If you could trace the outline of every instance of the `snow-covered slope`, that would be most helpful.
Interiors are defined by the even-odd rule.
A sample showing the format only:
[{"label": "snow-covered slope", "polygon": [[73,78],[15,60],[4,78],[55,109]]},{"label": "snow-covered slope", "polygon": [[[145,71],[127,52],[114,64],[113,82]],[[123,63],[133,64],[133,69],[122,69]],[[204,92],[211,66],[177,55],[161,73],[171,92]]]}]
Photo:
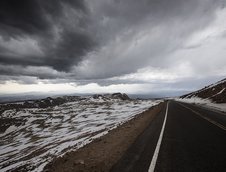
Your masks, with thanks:
[{"label": "snow-covered slope", "polygon": [[218,103],[226,103],[226,79],[224,79],[218,82],[205,87],[205,88],[199,90],[185,95],[183,96],[180,97],[182,98],[193,98],[195,97],[203,99],[207,99],[213,102]]},{"label": "snow-covered slope", "polygon": [[226,79],[223,79],[223,80],[205,87],[204,88],[194,92],[184,95],[177,99],[175,100],[179,101],[183,101],[183,102],[199,104],[199,105],[207,107],[226,112]]},{"label": "snow-covered slope", "polygon": [[59,99],[57,105],[53,103],[55,100],[50,98],[41,100],[40,102],[45,102],[41,108],[36,101],[14,103],[14,105],[5,104],[1,106],[1,126],[0,126],[2,133],[0,133],[0,171],[4,172],[8,170],[41,171],[45,165],[55,157],[65,154],[65,152],[76,149],[107,133],[108,131],[129,120],[138,114],[159,103],[161,101],[141,100],[131,100],[124,94],[117,93],[112,95],[98,95],[87,97],[66,97]]}]

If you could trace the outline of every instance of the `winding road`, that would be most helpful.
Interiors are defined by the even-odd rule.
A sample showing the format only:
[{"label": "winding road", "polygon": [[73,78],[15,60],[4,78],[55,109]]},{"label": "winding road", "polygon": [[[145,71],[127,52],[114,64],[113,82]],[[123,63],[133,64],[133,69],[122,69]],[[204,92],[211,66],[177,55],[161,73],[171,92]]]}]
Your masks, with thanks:
[{"label": "winding road", "polygon": [[118,162],[112,167],[111,172],[168,172],[186,171],[190,172],[197,171],[199,172],[204,171],[218,172],[226,171],[226,114],[190,104],[182,103],[174,101],[168,101],[163,109],[155,118],[146,129],[136,140]]}]

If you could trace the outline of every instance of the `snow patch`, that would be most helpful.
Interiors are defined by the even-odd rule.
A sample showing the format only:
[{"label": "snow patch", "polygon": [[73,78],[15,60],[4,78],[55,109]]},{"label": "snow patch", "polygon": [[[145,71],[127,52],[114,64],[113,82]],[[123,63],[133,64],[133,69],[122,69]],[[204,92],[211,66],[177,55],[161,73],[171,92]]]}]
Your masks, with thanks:
[{"label": "snow patch", "polygon": [[45,165],[55,157],[63,156],[67,151],[75,150],[89,143],[94,139],[106,134],[111,130],[131,119],[136,115],[161,102],[160,100],[156,101],[148,100],[133,100],[105,99],[101,98],[95,99],[91,97],[85,97],[83,100],[65,103],[58,106],[43,108],[30,108],[17,110],[7,110],[2,114],[2,118],[9,118],[13,121],[14,120],[22,119],[26,121],[24,124],[18,127],[11,125],[4,133],[0,135],[1,142],[0,149],[0,172],[10,171],[19,167],[24,166],[26,167],[25,171],[42,171]]},{"label": "snow patch", "polygon": [[18,127],[14,125],[13,125],[9,127],[8,127],[4,133],[0,134],[0,137],[2,137],[12,132],[17,130]]},{"label": "snow patch", "polygon": [[[177,98],[174,100],[187,103],[192,103],[205,107],[213,109],[224,112],[226,112],[226,103],[214,103],[209,99],[202,99],[198,97],[192,96],[194,97],[188,98]],[[225,89],[221,90],[223,92],[224,90]],[[217,93],[220,94],[220,93],[221,92]]]}]

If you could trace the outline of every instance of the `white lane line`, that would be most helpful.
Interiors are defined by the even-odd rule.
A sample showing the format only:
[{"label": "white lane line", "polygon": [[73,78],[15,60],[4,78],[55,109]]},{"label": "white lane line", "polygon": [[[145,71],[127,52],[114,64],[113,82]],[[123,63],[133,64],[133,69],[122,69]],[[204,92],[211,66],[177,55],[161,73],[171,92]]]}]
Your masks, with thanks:
[{"label": "white lane line", "polygon": [[167,101],[167,106],[164,120],[162,128],[160,134],[155,150],[154,155],[153,155],[151,163],[149,167],[148,172],[154,172],[154,171],[156,164],[160,148],[162,140],[165,127],[167,117],[168,111],[168,103]]},{"label": "white lane line", "polygon": [[197,115],[211,123],[220,128],[224,130],[226,130],[226,127],[221,124],[220,124],[217,122],[209,118],[204,116],[200,113],[182,104],[178,102],[176,102],[185,108],[189,109],[191,111]]}]

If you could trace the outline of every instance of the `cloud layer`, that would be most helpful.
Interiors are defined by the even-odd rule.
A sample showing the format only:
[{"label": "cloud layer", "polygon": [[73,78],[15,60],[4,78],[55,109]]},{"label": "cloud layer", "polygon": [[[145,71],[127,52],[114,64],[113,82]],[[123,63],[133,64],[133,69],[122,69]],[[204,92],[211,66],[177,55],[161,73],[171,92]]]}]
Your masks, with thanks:
[{"label": "cloud layer", "polygon": [[90,1],[80,0],[62,0],[56,1],[50,0],[46,1],[36,0],[1,0],[0,5],[0,79],[2,84],[9,81],[14,81],[25,84],[34,84],[39,82],[56,83],[71,83],[82,84],[96,83],[100,85],[123,84],[134,84],[138,83],[149,84],[165,83],[163,87],[167,85],[171,87],[176,83],[187,83],[191,78],[203,80],[210,78],[214,80],[221,78],[226,74],[225,68],[226,60],[223,55],[225,54],[226,25],[222,24],[226,15],[226,11],[224,7],[224,1],[208,0],[175,0],[171,1],[165,0],[94,0]]}]

